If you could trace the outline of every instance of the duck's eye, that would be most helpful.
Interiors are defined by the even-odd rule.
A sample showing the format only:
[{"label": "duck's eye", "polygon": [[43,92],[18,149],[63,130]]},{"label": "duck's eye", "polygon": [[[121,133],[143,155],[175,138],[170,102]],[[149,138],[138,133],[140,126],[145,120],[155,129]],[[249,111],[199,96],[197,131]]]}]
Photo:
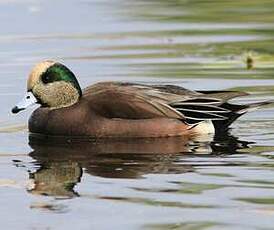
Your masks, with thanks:
[{"label": "duck's eye", "polygon": [[54,77],[51,73],[44,73],[46,74],[42,75],[42,82],[45,84],[49,83],[53,81]]}]

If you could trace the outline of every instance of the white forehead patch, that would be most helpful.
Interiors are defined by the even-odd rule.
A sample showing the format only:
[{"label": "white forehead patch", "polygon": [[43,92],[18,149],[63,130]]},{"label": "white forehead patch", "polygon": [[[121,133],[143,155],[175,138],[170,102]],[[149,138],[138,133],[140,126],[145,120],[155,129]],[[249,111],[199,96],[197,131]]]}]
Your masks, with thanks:
[{"label": "white forehead patch", "polygon": [[29,76],[27,83],[27,90],[31,90],[38,81],[39,83],[40,77],[49,67],[50,67],[56,63],[55,61],[48,60],[46,61],[41,62],[34,66]]}]

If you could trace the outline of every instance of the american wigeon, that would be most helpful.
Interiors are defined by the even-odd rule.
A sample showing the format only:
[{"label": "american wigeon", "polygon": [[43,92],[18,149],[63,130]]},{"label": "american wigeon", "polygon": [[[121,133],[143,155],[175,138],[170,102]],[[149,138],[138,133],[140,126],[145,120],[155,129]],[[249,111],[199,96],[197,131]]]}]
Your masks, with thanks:
[{"label": "american wigeon", "polygon": [[42,106],[33,112],[29,120],[29,131],[36,134],[66,136],[81,136],[98,138],[115,137],[151,137],[190,136],[211,133],[219,133],[227,131],[230,124],[243,114],[253,109],[273,102],[263,102],[244,105],[231,104],[227,100],[240,96],[248,95],[242,92],[226,91],[192,91],[175,85],[149,85],[119,82],[103,82],[92,85],[82,90],[73,72],[60,63],[52,61],[45,61],[36,65],[32,70],[28,79],[26,96],[11,110],[14,114],[34,104],[38,104]]}]

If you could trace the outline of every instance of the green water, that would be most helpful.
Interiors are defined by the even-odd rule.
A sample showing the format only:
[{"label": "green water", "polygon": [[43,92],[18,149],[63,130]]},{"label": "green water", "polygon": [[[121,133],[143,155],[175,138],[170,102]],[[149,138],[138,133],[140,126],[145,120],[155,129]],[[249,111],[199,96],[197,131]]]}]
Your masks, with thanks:
[{"label": "green water", "polygon": [[45,59],[54,59],[62,62],[73,70],[83,87],[96,82],[106,80],[119,80],[146,83],[174,84],[198,90],[231,89],[250,92],[250,96],[236,99],[240,103],[274,99],[274,2],[265,0],[233,1],[142,0],[128,1],[121,0],[55,1],[0,1],[0,87],[1,91],[0,138],[0,222],[3,229],[138,229],[185,229],[190,230],[211,229],[274,229],[274,108],[270,107],[245,115],[233,125],[230,136],[213,140],[209,138],[185,144],[179,139],[171,139],[97,142],[93,143],[49,143],[33,141],[28,134],[27,121],[33,109],[15,116],[9,111],[25,92],[27,75],[34,64]]}]

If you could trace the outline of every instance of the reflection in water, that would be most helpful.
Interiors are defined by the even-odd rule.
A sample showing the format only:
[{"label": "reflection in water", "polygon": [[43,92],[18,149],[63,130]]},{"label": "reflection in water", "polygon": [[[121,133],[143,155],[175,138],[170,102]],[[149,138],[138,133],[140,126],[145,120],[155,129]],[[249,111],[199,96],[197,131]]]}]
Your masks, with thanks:
[{"label": "reflection in water", "polygon": [[40,162],[42,166],[34,173],[30,173],[30,179],[33,179],[34,185],[29,191],[33,194],[46,195],[50,196],[73,197],[78,195],[73,189],[75,185],[79,182],[82,175],[82,169],[77,162],[72,161],[58,162],[52,161],[44,161]]},{"label": "reflection in water", "polygon": [[182,137],[169,138],[147,139],[115,140],[87,141],[83,141],[75,140],[71,141],[57,140],[45,140],[29,135],[30,144],[33,150],[29,155],[36,160],[40,168],[35,172],[30,174],[30,178],[33,179],[33,187],[29,190],[32,194],[36,194],[71,198],[79,195],[74,190],[75,185],[80,182],[83,170],[87,173],[96,176],[111,178],[140,178],[146,174],[176,174],[194,171],[193,165],[184,165],[178,164],[182,157],[195,154],[204,155],[236,154],[238,150],[247,147],[248,142],[240,141],[236,138],[232,136],[220,137],[212,141],[194,141],[190,142]]}]

